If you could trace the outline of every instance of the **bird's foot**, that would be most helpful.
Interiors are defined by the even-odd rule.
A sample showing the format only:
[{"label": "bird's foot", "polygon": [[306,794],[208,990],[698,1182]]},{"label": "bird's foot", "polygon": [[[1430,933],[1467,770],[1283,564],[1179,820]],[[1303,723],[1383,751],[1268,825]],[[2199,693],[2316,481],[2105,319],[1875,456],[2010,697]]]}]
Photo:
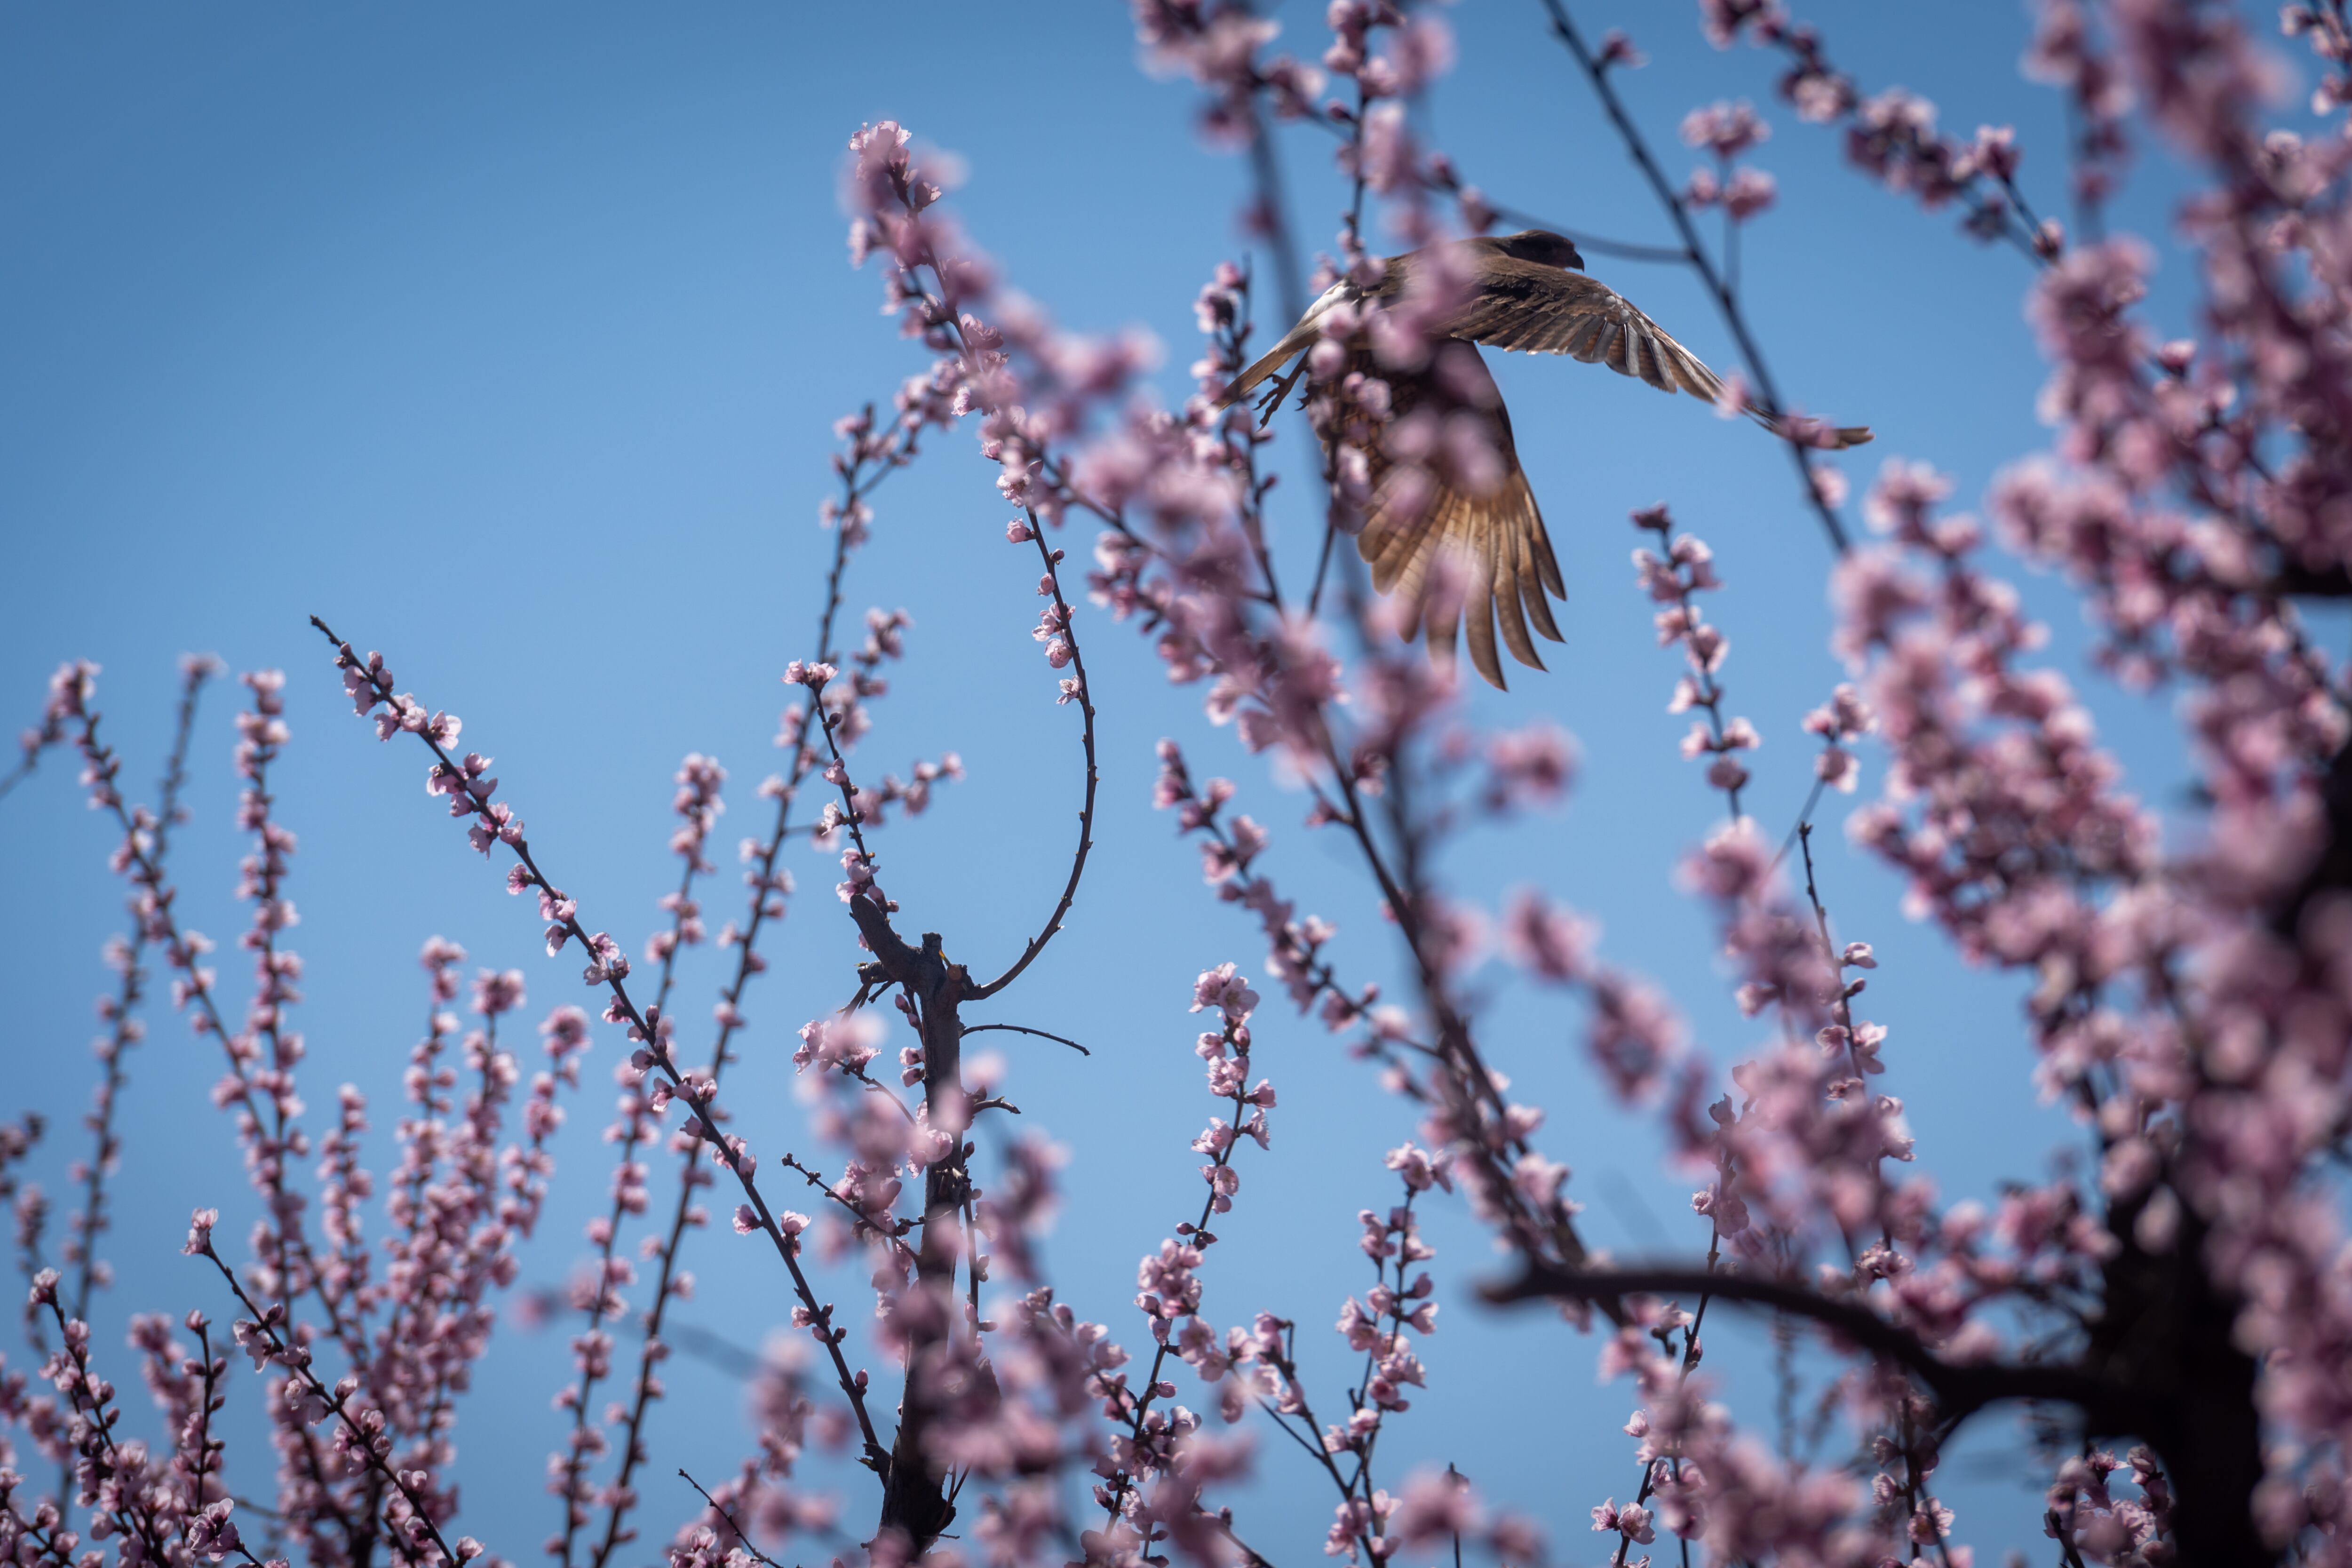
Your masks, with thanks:
[{"label": "bird's foot", "polygon": [[1255,406],[1261,428],[1270,423],[1273,413],[1277,411],[1307,370],[1307,359],[1302,355],[1296,366],[1275,384]]}]

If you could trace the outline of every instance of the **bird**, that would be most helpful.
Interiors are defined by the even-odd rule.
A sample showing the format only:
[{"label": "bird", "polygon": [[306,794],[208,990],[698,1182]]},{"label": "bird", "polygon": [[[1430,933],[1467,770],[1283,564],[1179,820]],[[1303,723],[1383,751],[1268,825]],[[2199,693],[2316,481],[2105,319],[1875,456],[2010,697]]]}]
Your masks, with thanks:
[{"label": "bird", "polygon": [[[1507,236],[1461,238],[1385,258],[1378,282],[1366,286],[1343,279],[1320,295],[1286,334],[1231,382],[1215,405],[1229,409],[1295,360],[1299,362],[1264,398],[1267,418],[1305,373],[1336,308],[1369,303],[1373,309],[1344,344],[1346,362],[1328,381],[1359,370],[1387,384],[1388,418],[1380,428],[1341,433],[1340,443],[1362,453],[1368,502],[1356,545],[1380,593],[1400,595],[1412,612],[1400,627],[1407,641],[1420,634],[1439,664],[1454,658],[1457,625],[1466,624],[1472,663],[1493,687],[1507,688],[1495,632],[1521,665],[1544,669],[1529,630],[1562,641],[1548,599],[1567,595],[1539,510],[1517,456],[1508,413],[1476,347],[1569,355],[1712,404],[1725,401],[1725,383],[1700,360],[1621,294],[1585,274],[1582,256],[1568,237],[1532,228]],[[1867,426],[1828,429],[1821,438],[1840,448],[1870,441]],[[1775,411],[1743,398],[1742,410],[1778,434],[1787,427]],[[1381,335],[1379,312],[1408,312],[1408,331]],[[1413,433],[1401,452],[1398,432]]]}]

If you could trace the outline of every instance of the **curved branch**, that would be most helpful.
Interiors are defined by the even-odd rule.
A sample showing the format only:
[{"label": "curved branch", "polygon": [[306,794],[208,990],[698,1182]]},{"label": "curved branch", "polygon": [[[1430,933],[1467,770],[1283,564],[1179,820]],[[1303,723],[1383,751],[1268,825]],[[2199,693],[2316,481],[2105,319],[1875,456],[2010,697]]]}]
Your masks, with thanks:
[{"label": "curved branch", "polygon": [[1089,1049],[1076,1041],[1049,1032],[1023,1026],[1000,1023],[991,1023],[973,1026],[965,1026],[961,1032],[964,1035],[992,1030],[1016,1032],[1053,1040],[1076,1049],[1082,1055],[1091,1056]]},{"label": "curved branch", "polygon": [[765,1568],[783,1568],[777,1561],[759,1550],[730,1512],[681,1466],[677,1472],[704,1500],[709,1507],[723,1520],[744,1551]]},{"label": "curved branch", "polygon": [[1038,519],[1033,508],[1026,510],[1027,522],[1039,551],[1060,619],[1062,634],[1070,649],[1076,686],[1075,696],[1082,710],[1082,743],[1086,764],[1084,796],[1079,819],[1078,842],[1070,871],[1060,898],[1041,931],[1027,943],[1019,958],[998,978],[966,994],[966,1000],[982,1000],[1001,991],[1028,967],[1062,928],[1062,921],[1073,904],[1093,845],[1091,835],[1098,783],[1096,729],[1097,716],[1077,637],[1059,580],[1057,554],[1046,542]]}]

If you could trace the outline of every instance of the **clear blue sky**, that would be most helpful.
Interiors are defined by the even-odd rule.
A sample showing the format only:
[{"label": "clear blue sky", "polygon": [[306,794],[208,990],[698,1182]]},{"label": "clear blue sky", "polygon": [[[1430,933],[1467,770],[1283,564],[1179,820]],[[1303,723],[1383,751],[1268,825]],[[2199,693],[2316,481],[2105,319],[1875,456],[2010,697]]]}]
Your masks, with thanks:
[{"label": "clear blue sky", "polygon": [[[783,662],[809,650],[832,419],[917,368],[845,254],[834,186],[845,136],[890,116],[970,161],[958,208],[1013,282],[1073,326],[1158,332],[1173,397],[1194,352],[1190,300],[1235,237],[1243,164],[1194,145],[1190,87],[1145,78],[1119,5],[889,7],[9,7],[0,25],[0,720],[28,722],[58,661],[89,656],[134,781],[156,769],[180,651],[287,668],[292,740],[278,790],[293,828],[314,1116],[347,1079],[374,1096],[383,1142],[425,1004],[413,954],[436,931],[530,977],[533,1018],[579,988],[419,785],[421,752],[378,746],[348,711],[308,615],[389,656],[404,689],[464,716],[556,877],[636,952],[667,886],[670,772],[693,749],[732,770],[721,847],[758,827]],[[1716,810],[1664,709],[1674,675],[1627,571],[1627,509],[1663,499],[1718,549],[1734,703],[1765,732],[1756,803],[1777,832],[1807,787],[1802,715],[1841,674],[1826,650],[1823,542],[1792,500],[1785,458],[1755,432],[1580,365],[1499,365],[1570,589],[1556,673],[1473,699],[1484,721],[1554,718],[1580,736],[1586,765],[1572,808],[1511,840],[1469,839],[1445,874],[1487,905],[1528,880],[1601,918],[1608,956],[1659,978],[1724,1062],[1751,1043],[1670,868]],[[1272,873],[1339,928],[1349,974],[1391,973],[1374,904],[1337,845],[1297,827],[1303,805],[1204,722],[1129,631],[1087,620],[1105,744],[1101,849],[1069,931],[995,1016],[1087,1039],[1092,1059],[1016,1042],[1011,1097],[1074,1151],[1072,1193],[1049,1253],[1066,1298],[1134,1343],[1133,1262],[1196,1203],[1191,1138],[1209,1113],[1183,1009],[1193,973],[1227,957],[1263,975],[1253,929],[1210,897],[1149,798],[1153,740],[1176,733],[1277,833]],[[1748,234],[1748,293],[1778,374],[1804,405],[1880,433],[1845,465],[1859,489],[1891,454],[1948,468],[1971,507],[2000,466],[2036,448],[2039,362],[2020,314],[2027,269],[1844,170],[1835,139],[1771,104],[1772,59],[1706,47],[1691,5],[1584,5],[1588,26],[1627,26],[1654,61],[1625,90],[1662,143],[1693,104],[1739,96],[1767,106],[1781,205]],[[990,472],[960,432],[886,488],[850,600],[910,610],[909,656],[867,748],[868,771],[955,748],[971,776],[887,837],[894,893],[976,966],[1008,958],[1057,887],[1076,782],[1073,724],[1028,637],[1034,567],[1006,552]],[[1392,1465],[1448,1462],[1541,1515],[1565,1561],[1596,1556],[1584,1510],[1630,1486],[1626,1388],[1594,1389],[1591,1345],[1541,1321],[1495,1320],[1465,1299],[1490,1255],[1451,1211],[1433,1225],[1450,1304],[1428,1353],[1433,1386],[1386,1440]],[[1377,1157],[1411,1122],[1319,1029],[1268,1010],[1258,1058],[1282,1090],[1271,1157],[1247,1156],[1240,1207],[1206,1273],[1212,1317],[1296,1316],[1333,1391],[1345,1363],[1326,1325],[1360,1279],[1353,1212],[1391,1195]],[[1954,1199],[2042,1173],[2063,1123],[2035,1107],[2010,987],[1960,969],[1895,908],[1900,889],[1832,835],[1825,874],[1842,936],[1879,944],[1871,1005],[1927,1161]],[[60,760],[0,806],[0,942],[13,961],[12,1109],[50,1116],[49,1184],[81,1144],[100,942],[121,924],[105,833]],[[1490,194],[1583,229],[1656,241],[1664,223],[1527,0],[1482,0],[1454,11],[1464,61],[1431,105],[1437,136]],[[130,1310],[226,1307],[177,1247],[194,1202],[251,1217],[227,1121],[205,1104],[217,1050],[163,1015],[136,1058],[100,1344],[113,1354]],[[1597,1241],[1632,1253],[1704,1244],[1647,1123],[1614,1109],[1573,1047],[1575,1017],[1495,973],[1486,1039],[1550,1122]],[[1825,3],[1804,6],[1861,81],[1923,91],[1956,127],[2015,122],[2030,190],[2059,206],[2057,102],[2016,79],[2025,18],[2011,5]],[[465,1529],[527,1562],[557,1516],[541,1486],[562,1340],[505,1333],[464,1417]],[[751,1000],[751,1057],[730,1093],[758,1145],[798,1144],[786,1050],[795,1026],[847,998],[855,948],[821,859],[796,850],[804,891]],[[722,1475],[742,1447],[739,1393],[717,1370],[675,1363],[641,1517],[657,1537],[688,1510],[675,1465]],[[226,942],[237,931],[228,704],[216,690],[196,751],[195,823],[175,852],[187,919]],[[611,1039],[601,1037],[528,1279],[561,1281],[604,1190]],[[2007,1428],[1989,1423],[1947,1472],[1965,1540],[2032,1547],[2040,1512]],[[755,1344],[785,1308],[772,1258],[720,1233],[698,1239],[691,1324]],[[1245,1531],[1285,1564],[1315,1559],[1330,1502],[1270,1432]],[[2179,801],[2168,704],[2097,690],[2100,719],[2150,799]],[[1736,358],[1687,278],[1596,258],[1592,267],[1720,367]],[[1321,137],[1297,132],[1290,171],[1303,234],[1321,246],[1343,200]],[[1769,1432],[1769,1385],[1725,1350],[1756,1339],[1727,1328],[1717,1344],[1742,1415]],[[2146,171],[2120,216],[2161,241],[2168,189]],[[2083,641],[2073,605],[2035,583],[2063,663]],[[1319,12],[1282,6],[1289,47],[1320,53]],[[2168,254],[2157,309],[2179,329],[2185,264]],[[237,1484],[265,1490],[249,1416]],[[708,954],[685,977],[689,1000],[719,984]],[[714,928],[739,901],[725,877],[708,900]]]}]

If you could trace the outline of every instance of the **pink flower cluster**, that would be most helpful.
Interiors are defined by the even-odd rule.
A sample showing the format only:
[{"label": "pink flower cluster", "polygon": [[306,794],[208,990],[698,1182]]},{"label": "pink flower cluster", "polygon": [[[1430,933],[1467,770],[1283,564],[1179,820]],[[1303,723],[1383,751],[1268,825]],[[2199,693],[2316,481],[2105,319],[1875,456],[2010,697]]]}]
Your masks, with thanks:
[{"label": "pink flower cluster", "polygon": [[[1802,121],[1846,126],[1846,154],[1856,169],[1931,211],[1957,203],[1967,212],[1966,230],[1982,240],[2005,240],[2042,259],[2057,256],[2064,244],[2059,224],[2035,216],[2015,178],[2021,157],[2011,127],[1982,125],[1967,140],[1939,131],[1934,104],[1897,86],[1868,97],[1829,61],[1819,30],[1793,21],[1778,0],[1699,0],[1704,28],[1713,44],[1724,49],[1743,37],[1755,46],[1777,48],[1789,64],[1777,88]],[[2099,56],[2082,46],[2074,0],[2053,0],[2045,5],[2034,55],[2047,79],[2074,83],[2076,104],[2090,110],[2078,148],[2085,160],[2115,151],[2111,128],[2117,106]],[[2094,202],[2107,189],[2104,177],[2095,184],[2081,181],[2077,194]],[[1692,135],[1692,121],[1685,121],[1685,137],[1697,144],[1717,139]],[[1710,123],[1730,128],[1719,110]]]},{"label": "pink flower cluster", "polygon": [[1690,111],[1679,129],[1685,144],[1711,152],[1717,164],[1695,170],[1683,189],[1684,201],[1696,209],[1721,205],[1731,222],[1743,222],[1771,206],[1778,188],[1771,175],[1759,169],[1736,166],[1738,158],[1769,137],[1769,128],[1747,102],[1721,102]]},{"label": "pink flower cluster", "polygon": [[1728,651],[1728,640],[1719,629],[1706,623],[1696,595],[1722,587],[1713,570],[1713,552],[1693,534],[1674,535],[1668,509],[1662,505],[1633,513],[1635,527],[1657,535],[1659,550],[1635,550],[1633,560],[1640,584],[1652,600],[1664,606],[1654,616],[1659,646],[1681,647],[1688,672],[1678,679],[1667,710],[1675,713],[1700,710],[1681,747],[1685,758],[1709,757],[1707,783],[1724,793],[1733,819],[1741,816],[1740,792],[1751,776],[1738,756],[1762,744],[1760,736],[1747,719],[1723,712],[1726,692],[1718,676]]}]

